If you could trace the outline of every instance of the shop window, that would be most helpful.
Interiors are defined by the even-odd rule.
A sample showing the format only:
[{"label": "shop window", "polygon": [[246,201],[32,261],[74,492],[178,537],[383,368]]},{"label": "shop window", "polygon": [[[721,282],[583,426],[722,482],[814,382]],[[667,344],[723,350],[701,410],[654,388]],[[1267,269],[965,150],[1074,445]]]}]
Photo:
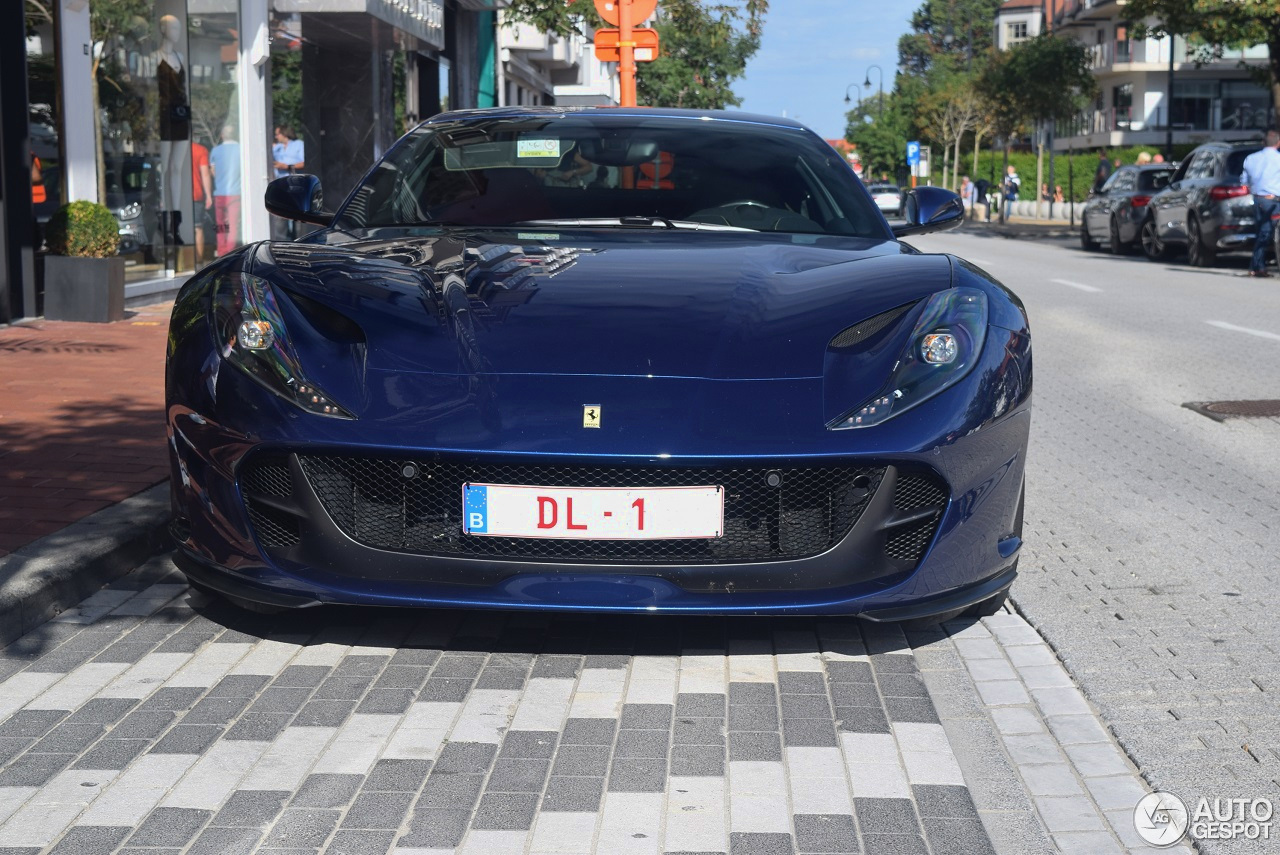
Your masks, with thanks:
[{"label": "shop window", "polygon": [[1251,81],[1223,81],[1221,85],[1222,99],[1221,126],[1222,130],[1246,130],[1253,129],[1264,130],[1272,124],[1272,109],[1270,92]]},{"label": "shop window", "polygon": [[1217,81],[1175,81],[1171,109],[1172,126],[1176,129],[1201,130],[1210,129],[1213,101],[1217,95]]}]

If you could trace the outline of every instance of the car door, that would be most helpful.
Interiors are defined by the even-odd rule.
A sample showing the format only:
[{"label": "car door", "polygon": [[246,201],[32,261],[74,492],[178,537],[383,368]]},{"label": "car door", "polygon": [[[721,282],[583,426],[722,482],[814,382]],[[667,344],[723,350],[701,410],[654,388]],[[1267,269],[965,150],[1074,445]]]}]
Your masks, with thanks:
[{"label": "car door", "polygon": [[1168,191],[1158,197],[1160,203],[1155,212],[1157,228],[1161,241],[1168,242],[1185,243],[1188,200],[1198,176],[1213,157],[1210,151],[1201,149],[1192,153],[1175,174]]},{"label": "car door", "polygon": [[1105,207],[1107,218],[1104,226],[1109,230],[1112,219],[1126,215],[1129,201],[1136,188],[1138,171],[1136,167],[1121,170],[1119,177],[1108,195]]},{"label": "car door", "polygon": [[1092,239],[1098,239],[1107,233],[1109,214],[1109,203],[1112,192],[1125,171],[1121,169],[1112,173],[1099,191],[1090,198],[1086,206],[1084,214],[1088,231]]},{"label": "car door", "polygon": [[1214,204],[1210,197],[1210,191],[1221,182],[1220,175],[1225,168],[1225,151],[1213,150],[1202,153],[1207,155],[1203,162],[1195,166],[1196,171],[1194,176],[1189,175],[1190,181],[1187,194],[1187,208],[1186,215],[1188,220],[1193,215],[1202,222],[1214,218],[1210,207]]}]

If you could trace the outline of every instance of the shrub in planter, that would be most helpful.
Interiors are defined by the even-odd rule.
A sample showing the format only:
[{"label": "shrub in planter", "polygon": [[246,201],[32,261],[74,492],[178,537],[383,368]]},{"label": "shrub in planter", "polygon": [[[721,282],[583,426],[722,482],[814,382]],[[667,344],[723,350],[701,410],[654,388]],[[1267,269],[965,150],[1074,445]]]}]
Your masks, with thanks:
[{"label": "shrub in planter", "polygon": [[119,224],[115,216],[104,206],[86,201],[77,201],[64,206],[53,215],[46,229],[46,240],[50,254],[45,257],[45,282],[44,313],[48,319],[100,322],[119,320],[124,317],[124,260],[117,256]]}]

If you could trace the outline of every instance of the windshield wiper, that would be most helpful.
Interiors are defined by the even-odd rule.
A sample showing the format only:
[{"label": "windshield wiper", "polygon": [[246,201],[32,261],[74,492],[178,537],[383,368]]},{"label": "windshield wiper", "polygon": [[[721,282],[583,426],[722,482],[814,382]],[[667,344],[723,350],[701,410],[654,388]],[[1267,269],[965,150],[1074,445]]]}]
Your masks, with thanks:
[{"label": "windshield wiper", "polygon": [[671,220],[665,217],[646,215],[633,215],[614,218],[574,218],[529,220],[516,224],[523,226],[535,226],[605,228],[653,228],[743,232],[756,231],[752,229],[725,225],[682,220]]}]

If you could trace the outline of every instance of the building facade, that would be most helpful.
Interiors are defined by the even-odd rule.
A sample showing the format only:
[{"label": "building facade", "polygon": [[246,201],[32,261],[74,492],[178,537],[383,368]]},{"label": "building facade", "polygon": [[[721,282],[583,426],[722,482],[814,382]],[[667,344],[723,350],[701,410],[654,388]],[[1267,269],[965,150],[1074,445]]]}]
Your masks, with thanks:
[{"label": "building facade", "polygon": [[40,315],[42,230],[50,217],[64,203],[86,199],[106,205],[118,219],[129,300],[166,293],[202,264],[245,242],[286,235],[289,225],[269,217],[261,203],[267,182],[292,170],[319,175],[331,207],[339,203],[368,168],[408,127],[445,109],[528,103],[616,103],[616,71],[595,62],[588,41],[525,34],[499,50],[507,32],[490,0],[14,0],[0,4],[0,245],[0,322]]},{"label": "building facade", "polygon": [[997,44],[1003,49],[1022,39],[1014,37],[1025,31],[1031,38],[1048,22],[1048,30],[1058,37],[1073,38],[1087,47],[1099,91],[1096,102],[1073,119],[1055,127],[1054,150],[1146,145],[1158,150],[1164,146],[1170,128],[1174,144],[1196,144],[1210,140],[1256,139],[1275,120],[1270,92],[1255,80],[1250,69],[1265,69],[1269,55],[1265,45],[1215,51],[1187,44],[1183,37],[1138,39],[1132,37],[1133,22],[1125,16],[1125,4],[1116,0],[1011,0],[997,12]]}]

